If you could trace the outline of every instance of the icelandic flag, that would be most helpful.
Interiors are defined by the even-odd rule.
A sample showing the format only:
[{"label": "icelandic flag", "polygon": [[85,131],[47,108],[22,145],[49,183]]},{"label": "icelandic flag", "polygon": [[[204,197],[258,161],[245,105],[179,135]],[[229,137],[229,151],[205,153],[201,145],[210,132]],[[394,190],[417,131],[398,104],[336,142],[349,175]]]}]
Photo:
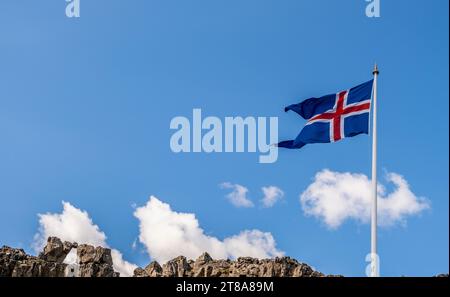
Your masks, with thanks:
[{"label": "icelandic flag", "polygon": [[335,142],[347,137],[352,137],[363,133],[368,135],[369,127],[369,116],[372,93],[373,79],[353,88],[318,98],[312,98],[305,100],[300,103],[291,105],[285,108],[285,112],[292,110],[308,121],[299,134],[294,140],[282,141],[276,146],[292,149],[298,149],[309,143],[324,143]]}]

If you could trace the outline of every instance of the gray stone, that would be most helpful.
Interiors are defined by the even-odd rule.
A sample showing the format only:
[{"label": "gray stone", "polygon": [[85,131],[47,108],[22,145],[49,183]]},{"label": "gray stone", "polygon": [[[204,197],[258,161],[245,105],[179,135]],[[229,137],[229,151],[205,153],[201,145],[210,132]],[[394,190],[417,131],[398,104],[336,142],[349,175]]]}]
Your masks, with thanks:
[{"label": "gray stone", "polygon": [[80,265],[94,262],[96,254],[95,251],[95,247],[91,245],[85,244],[79,244],[77,248],[77,254],[78,262]]},{"label": "gray stone", "polygon": [[139,267],[134,270],[134,276],[137,277],[159,277],[163,275],[163,270],[159,263],[155,261],[153,261],[143,269]]},{"label": "gray stone", "polygon": [[63,263],[64,260],[73,247],[78,246],[67,241],[63,243],[59,238],[55,237],[49,237],[43,251],[39,254],[39,258],[46,261],[51,262]]},{"label": "gray stone", "polygon": [[[21,249],[16,249],[5,246],[0,249],[0,277],[4,276],[21,277],[58,277],[71,276],[94,277],[118,277],[120,274],[114,271],[110,249],[101,247],[94,248],[93,246],[84,244],[79,246],[75,243],[63,242],[59,239],[55,237],[49,237],[43,251],[36,257],[28,255]],[[77,248],[78,263],[69,265],[62,263],[72,248]]]},{"label": "gray stone", "polygon": [[107,248],[104,248],[99,246],[95,248],[95,252],[94,261],[95,263],[113,265],[112,257],[111,254],[111,250]]},{"label": "gray stone", "polygon": [[169,261],[162,266],[162,275],[166,277],[182,277],[191,276],[191,272],[192,268],[189,264],[185,256],[180,256],[178,257],[173,259]]}]

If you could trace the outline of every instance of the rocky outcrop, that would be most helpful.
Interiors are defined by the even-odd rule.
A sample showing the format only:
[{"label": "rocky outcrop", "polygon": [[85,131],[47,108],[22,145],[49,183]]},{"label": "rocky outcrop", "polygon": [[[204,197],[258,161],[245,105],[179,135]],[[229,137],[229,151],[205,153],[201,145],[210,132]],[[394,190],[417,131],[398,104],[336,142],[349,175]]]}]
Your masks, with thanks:
[{"label": "rocky outcrop", "polygon": [[31,256],[26,254],[23,249],[16,249],[4,246],[0,250],[0,276],[25,277],[33,277],[40,276],[51,277],[64,276],[66,264],[55,262],[49,262],[40,258]]},{"label": "rocky outcrop", "polygon": [[39,258],[45,261],[52,262],[62,263],[68,254],[73,248],[77,248],[77,243],[71,243],[66,241],[63,243],[59,238],[55,237],[49,237],[43,251],[39,254]]},{"label": "rocky outcrop", "polygon": [[157,262],[153,262],[145,268],[137,268],[134,272],[134,277],[156,277],[160,276],[169,277],[260,277],[322,277],[326,275],[316,271],[306,264],[300,263],[296,260],[288,257],[279,257],[272,259],[258,259],[247,257],[241,257],[235,260],[214,260],[208,253],[204,253],[194,261],[188,260],[183,256],[175,258],[160,266]]},{"label": "rocky outcrop", "polygon": [[119,274],[113,270],[113,263],[110,249],[101,247],[95,247],[91,245],[82,244],[77,247],[77,256],[79,267],[79,276],[86,277],[110,277],[119,276]]},{"label": "rocky outcrop", "polygon": [[141,268],[136,268],[134,272],[134,276],[139,277],[158,277],[162,276],[162,268],[157,261],[153,261],[143,269]]},{"label": "rocky outcrop", "polygon": [[[24,250],[3,246],[0,250],[0,277],[67,277],[71,276],[86,277],[118,277],[119,273],[114,271],[111,250],[103,247],[67,242],[62,242],[58,237],[49,237],[43,250],[37,257],[26,254]],[[271,259],[259,259],[248,257],[241,257],[234,260],[214,260],[206,251],[194,261],[182,256],[177,257],[167,262],[161,266],[158,262],[154,261],[144,268],[135,268],[134,277],[315,277],[336,276],[340,275],[325,275],[306,264],[289,257],[278,257]],[[76,253],[76,263],[68,264],[64,261],[71,251]],[[436,277],[448,277],[448,274],[440,274]]]},{"label": "rocky outcrop", "polygon": [[[91,277],[117,277],[120,273],[113,271],[113,264],[110,249],[83,244],[79,246],[77,243],[63,242],[58,238],[54,237],[49,237],[46,245],[38,257],[32,256],[27,254],[21,249],[16,249],[4,246],[0,250],[0,277],[4,276],[21,277],[61,277],[68,276]],[[72,249],[76,249],[77,257],[76,263],[70,264],[63,263],[65,259]]]}]

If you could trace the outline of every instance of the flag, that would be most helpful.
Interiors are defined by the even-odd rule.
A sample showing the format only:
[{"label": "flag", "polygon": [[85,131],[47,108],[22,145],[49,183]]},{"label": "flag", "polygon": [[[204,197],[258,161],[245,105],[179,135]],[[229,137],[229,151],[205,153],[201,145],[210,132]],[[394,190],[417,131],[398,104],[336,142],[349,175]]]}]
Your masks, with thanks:
[{"label": "flag", "polygon": [[279,142],[277,146],[292,149],[298,149],[309,143],[324,143],[335,142],[347,137],[352,137],[363,133],[368,134],[369,128],[369,117],[372,93],[373,79],[347,90],[317,98],[312,98],[305,100],[300,103],[291,105],[285,108],[285,112],[292,110],[308,121],[297,137],[293,140]]}]

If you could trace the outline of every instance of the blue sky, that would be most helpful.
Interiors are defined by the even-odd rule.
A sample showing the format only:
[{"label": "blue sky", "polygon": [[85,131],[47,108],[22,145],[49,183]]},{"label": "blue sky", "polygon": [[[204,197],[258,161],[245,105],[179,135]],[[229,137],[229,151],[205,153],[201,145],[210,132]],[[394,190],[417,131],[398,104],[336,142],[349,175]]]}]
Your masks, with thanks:
[{"label": "blue sky", "polygon": [[[382,275],[432,275],[448,271],[449,232],[448,85],[448,0],[419,1],[381,1],[381,18],[366,18],[364,1],[301,0],[187,1],[151,1],[81,0],[81,19],[66,18],[64,1],[6,1],[0,3],[0,244],[23,247],[32,253],[33,237],[39,229],[39,213],[61,213],[63,200],[87,212],[108,238],[108,244],[122,252],[127,260],[142,266],[150,262],[142,242],[134,249],[130,246],[140,234],[133,206],[143,206],[152,194],[176,211],[194,213],[206,234],[222,239],[250,228],[272,233],[278,249],[327,273],[363,276],[366,264],[364,259],[370,248],[370,225],[347,219],[338,229],[331,229],[321,220],[304,214],[298,197],[313,181],[315,174],[323,169],[370,175],[371,138],[364,135],[332,144],[309,145],[301,150],[280,150],[277,163],[259,164],[255,153],[175,154],[170,150],[170,120],[176,116],[191,117],[193,108],[201,108],[204,116],[279,116],[279,139],[288,139],[296,135],[304,123],[296,114],[283,112],[284,106],[310,97],[333,93],[371,79],[371,71],[375,60],[379,65],[379,180],[388,186],[384,179],[385,172],[396,172],[405,178],[414,194],[428,199],[431,207],[399,224],[379,229],[379,249]],[[218,186],[224,182],[243,185],[249,190],[248,196],[256,205],[252,208],[236,208],[224,197],[229,191]],[[284,199],[270,208],[260,208],[261,186],[277,185],[284,193]]]}]

